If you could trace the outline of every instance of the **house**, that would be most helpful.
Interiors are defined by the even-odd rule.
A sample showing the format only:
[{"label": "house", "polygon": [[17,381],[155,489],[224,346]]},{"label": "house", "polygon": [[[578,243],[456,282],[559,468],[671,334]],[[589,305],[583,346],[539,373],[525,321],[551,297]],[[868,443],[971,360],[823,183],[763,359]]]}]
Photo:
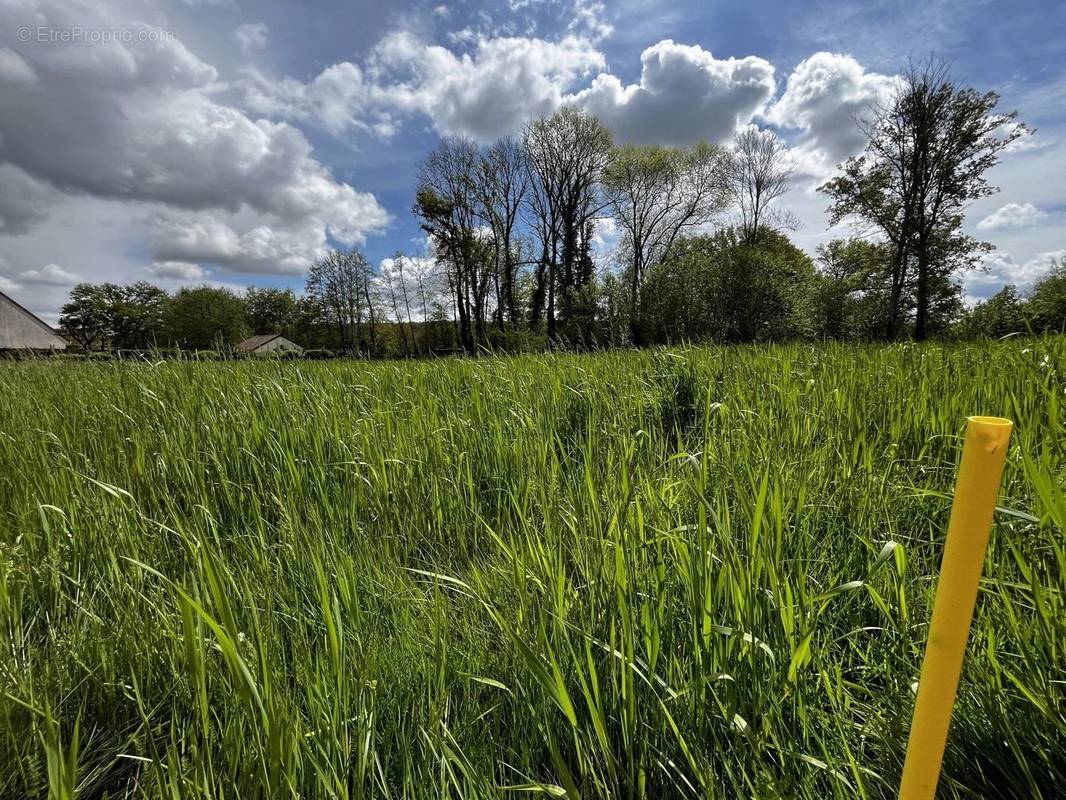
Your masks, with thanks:
[{"label": "house", "polygon": [[237,352],[254,355],[302,355],[303,348],[279,334],[266,334],[251,337],[237,345]]},{"label": "house", "polygon": [[0,350],[64,350],[68,344],[43,321],[4,293],[0,292]]}]

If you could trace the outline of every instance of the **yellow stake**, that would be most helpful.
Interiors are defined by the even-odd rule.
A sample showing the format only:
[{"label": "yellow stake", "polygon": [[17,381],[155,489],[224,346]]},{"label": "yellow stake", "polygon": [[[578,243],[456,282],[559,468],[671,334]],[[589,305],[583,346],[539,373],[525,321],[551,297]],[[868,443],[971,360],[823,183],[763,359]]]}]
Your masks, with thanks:
[{"label": "yellow stake", "polygon": [[1010,420],[993,417],[973,416],[968,421],[939,579],[921,673],[898,800],[931,800],[935,794],[960,673],[965,651],[1008,444],[1013,425]]}]

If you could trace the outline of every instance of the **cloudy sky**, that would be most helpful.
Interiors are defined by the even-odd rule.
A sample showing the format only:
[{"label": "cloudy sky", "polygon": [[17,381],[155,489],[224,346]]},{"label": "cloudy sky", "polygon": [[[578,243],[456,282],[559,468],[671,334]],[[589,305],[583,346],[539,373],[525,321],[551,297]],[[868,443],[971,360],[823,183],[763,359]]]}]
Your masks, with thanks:
[{"label": "cloudy sky", "polygon": [[653,4],[631,0],[540,0],[417,2],[257,0],[0,0],[0,288],[52,322],[73,282],[150,280],[168,288],[196,284],[300,286],[308,263],[330,246],[359,246],[375,264],[398,250],[418,254],[425,247],[410,211],[417,163],[443,134],[462,133],[484,141],[514,131],[530,118],[572,103],[600,115],[622,141],[680,144],[727,140],[738,126],[753,124],[777,130],[791,144],[802,176],[785,202],[803,223],[795,239],[810,251],[834,233],[826,230],[825,200],[812,190],[839,162],[862,147],[852,119],[891,87],[892,77],[910,59],[935,54],[951,59],[956,77],[982,89],[995,89],[1037,132],[1013,150],[991,176],[1002,191],[971,206],[967,227],[998,247],[987,273],[966,280],[970,298],[989,296],[1005,282],[1026,283],[1066,248],[1066,7],[1062,0],[979,0],[752,2],[705,0]]}]

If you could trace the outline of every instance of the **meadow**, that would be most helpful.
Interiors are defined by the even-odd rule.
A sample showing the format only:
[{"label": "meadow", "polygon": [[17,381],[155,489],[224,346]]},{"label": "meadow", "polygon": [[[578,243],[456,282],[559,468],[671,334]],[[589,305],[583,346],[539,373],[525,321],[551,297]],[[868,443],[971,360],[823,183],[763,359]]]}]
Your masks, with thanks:
[{"label": "meadow", "polygon": [[974,413],[1008,416],[1016,423],[941,780],[941,798],[1052,798],[1066,781],[1066,435],[1066,336],[965,345],[792,345],[669,349],[430,362],[10,363],[0,369],[0,798],[659,798],[893,798],[898,784],[965,418]]}]

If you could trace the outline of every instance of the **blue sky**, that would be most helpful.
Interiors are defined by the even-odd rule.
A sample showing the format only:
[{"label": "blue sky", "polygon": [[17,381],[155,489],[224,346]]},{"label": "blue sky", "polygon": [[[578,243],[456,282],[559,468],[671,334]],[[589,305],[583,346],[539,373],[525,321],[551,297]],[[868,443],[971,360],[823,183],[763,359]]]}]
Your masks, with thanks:
[{"label": "blue sky", "polygon": [[790,143],[799,169],[796,185],[782,203],[803,222],[795,240],[808,251],[844,230],[827,231],[824,200],[812,189],[861,144],[851,120],[891,88],[892,76],[910,60],[935,55],[950,59],[956,78],[982,89],[995,89],[1037,133],[1007,155],[990,177],[1003,191],[974,204],[967,217],[970,230],[998,246],[985,272],[966,276],[968,297],[986,297],[1008,281],[1026,285],[1066,248],[1066,2],[1019,2],[683,2],[663,6],[624,0],[517,0],[501,3],[252,2],[248,0],[0,0],[0,288],[53,321],[73,282],[150,279],[168,288],[205,282],[300,287],[307,264],[329,246],[359,246],[375,264],[398,250],[418,255],[425,247],[410,208],[418,162],[443,134],[462,133],[487,142],[569,102],[604,117],[620,140],[685,144],[704,139],[724,142],[739,125],[772,127]]}]

